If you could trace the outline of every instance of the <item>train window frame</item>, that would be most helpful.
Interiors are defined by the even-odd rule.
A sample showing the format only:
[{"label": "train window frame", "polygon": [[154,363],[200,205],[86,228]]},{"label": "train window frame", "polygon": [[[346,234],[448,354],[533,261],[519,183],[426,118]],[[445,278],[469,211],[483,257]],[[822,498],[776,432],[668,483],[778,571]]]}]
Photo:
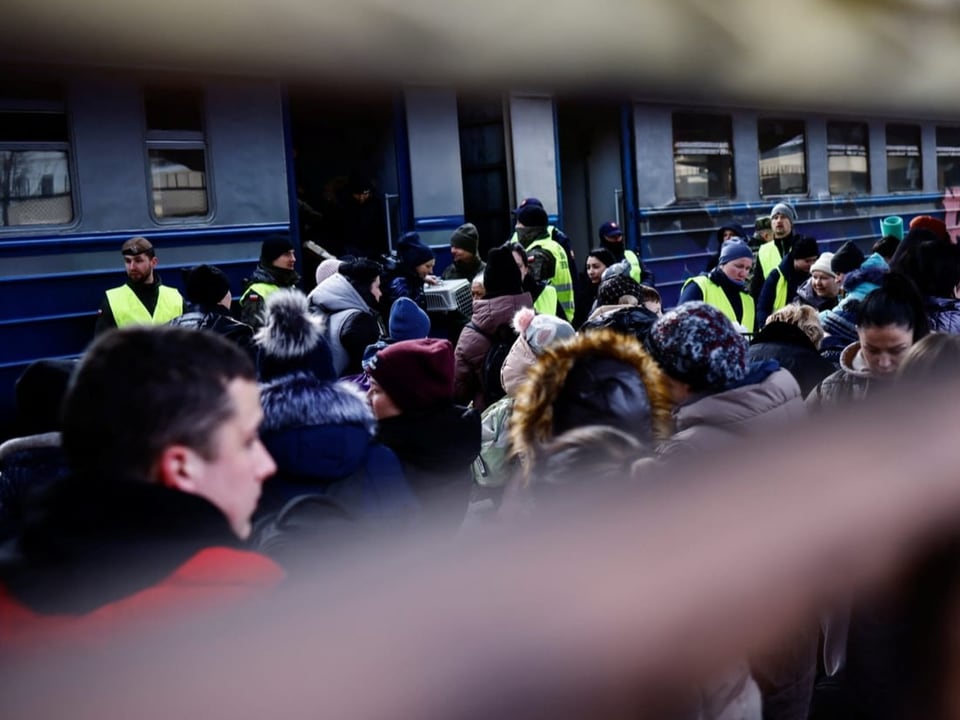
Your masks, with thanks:
[{"label": "train window frame", "polygon": [[[871,194],[870,142],[869,141],[870,130],[868,122],[856,120],[828,120],[825,127],[826,133],[826,158],[828,191],[831,196],[847,197],[866,196]],[[863,188],[841,189],[835,188],[835,174],[846,173],[853,175],[855,171],[832,167],[834,158],[863,158],[864,169],[856,174],[862,176]],[[837,142],[832,142],[831,136],[839,133],[844,136]],[[863,143],[858,143],[856,137],[859,132]],[[855,185],[851,176],[851,186]]]},{"label": "train window frame", "polygon": [[[923,129],[921,125],[913,123],[897,122],[890,122],[885,125],[885,151],[887,186],[888,193],[914,193],[923,191]],[[893,187],[894,183],[891,182],[891,172],[899,172],[899,169],[891,170],[891,158],[899,158],[902,157],[916,157],[916,169],[913,173],[915,187],[911,188]],[[915,135],[915,144],[904,141],[907,134]],[[915,154],[904,154],[911,147],[915,149]],[[891,139],[891,133],[899,133],[901,137]],[[910,170],[904,170],[905,179],[910,174]],[[896,148],[896,152],[891,153],[891,148]]]},{"label": "train window frame", "polygon": [[[671,147],[674,183],[674,198],[677,203],[696,203],[734,200],[736,196],[736,169],[733,124],[733,117],[729,114],[680,110],[671,113]],[[682,192],[678,172],[678,158],[689,158],[694,161],[687,163],[700,171],[697,175],[706,176],[707,194],[695,196]],[[718,180],[716,184],[726,188],[726,193],[710,194],[710,187],[715,184],[709,180],[712,170],[694,159],[709,157],[726,157],[728,180],[725,182]],[[678,139],[678,121],[684,124],[695,124],[699,128],[710,128],[700,139]],[[691,149],[698,149],[702,152],[681,152],[680,145],[684,145]],[[691,123],[695,118],[698,123]]]},{"label": "train window frame", "polygon": [[[0,118],[11,122],[0,122],[0,156],[30,153],[59,155],[59,158],[47,157],[37,159],[63,167],[54,174],[45,172],[35,180],[38,194],[29,192],[13,197],[12,192],[8,202],[22,206],[26,221],[10,224],[8,214],[10,207],[0,200],[0,236],[18,233],[75,227],[80,221],[80,210],[72,124],[66,99],[66,92],[61,83],[37,78],[20,78],[21,83],[5,81],[0,88]],[[39,205],[45,200],[55,200],[57,205],[67,204],[61,216],[49,221],[28,221],[38,216]],[[63,184],[62,192],[56,192],[55,185],[59,179]],[[20,177],[16,184],[21,186],[28,178]],[[52,123],[43,121],[55,118]]]},{"label": "train window frame", "polygon": [[[149,213],[152,221],[158,225],[202,224],[212,222],[214,215],[214,198],[208,139],[207,135],[206,100],[203,88],[196,86],[172,86],[156,84],[149,84],[142,87],[144,135],[144,149],[147,201]],[[202,187],[205,206],[204,211],[187,214],[170,214],[158,213],[158,204],[163,198],[157,194],[171,188],[159,188],[155,185],[154,158],[164,153],[201,153],[203,161],[197,165],[202,167]],[[156,109],[164,96],[173,101],[179,96],[181,102],[190,102],[191,95],[197,104],[194,115],[198,121],[195,127],[151,127],[151,108]],[[177,171],[177,176],[186,175],[185,182],[191,182],[191,176],[197,172],[196,168],[184,165],[184,172]],[[173,112],[173,116],[183,117],[184,113]]]},{"label": "train window frame", "polygon": [[[960,126],[948,125],[936,125],[935,130],[935,139],[936,173],[937,187],[940,192],[945,191],[947,187],[955,187],[960,185]],[[946,179],[946,173],[940,159],[945,158],[957,158],[956,167],[950,169],[957,181],[947,186]],[[942,143],[949,141],[942,137],[948,133],[956,135],[951,141],[956,144],[948,145]],[[950,148],[950,153],[941,152],[942,148]]]},{"label": "train window frame", "polygon": [[[809,167],[809,149],[807,121],[802,118],[776,115],[757,118],[757,146],[759,190],[760,197],[765,200],[782,197],[808,197],[810,190]],[[803,162],[802,177],[802,184],[798,190],[791,189],[797,186],[789,186],[785,188],[778,188],[778,192],[764,192],[763,156],[764,150],[762,139],[763,123],[782,123],[797,124],[801,127],[802,147],[801,157]],[[774,147],[781,148],[792,142],[792,138]],[[776,177],[781,178],[784,173],[777,173]]]}]

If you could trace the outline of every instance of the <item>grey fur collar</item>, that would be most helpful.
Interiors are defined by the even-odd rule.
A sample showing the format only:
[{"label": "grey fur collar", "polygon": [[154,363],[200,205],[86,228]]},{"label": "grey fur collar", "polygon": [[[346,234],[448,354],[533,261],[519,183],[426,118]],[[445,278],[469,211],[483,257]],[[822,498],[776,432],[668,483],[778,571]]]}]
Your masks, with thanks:
[{"label": "grey fur collar", "polygon": [[283,376],[261,386],[260,393],[264,416],[261,426],[261,432],[281,431],[290,428],[317,425],[355,424],[363,426],[372,437],[376,431],[376,421],[365,395],[357,385],[349,381],[323,382],[308,372],[298,372]]}]

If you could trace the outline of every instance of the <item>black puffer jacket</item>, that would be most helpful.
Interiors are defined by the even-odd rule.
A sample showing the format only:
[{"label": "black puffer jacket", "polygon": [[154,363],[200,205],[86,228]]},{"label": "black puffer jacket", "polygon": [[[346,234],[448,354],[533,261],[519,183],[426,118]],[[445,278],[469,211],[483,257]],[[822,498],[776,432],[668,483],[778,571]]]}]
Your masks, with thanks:
[{"label": "black puffer jacket", "polygon": [[409,413],[380,420],[377,440],[394,451],[401,463],[406,478],[428,516],[442,516],[442,523],[458,526],[465,515],[472,485],[471,464],[480,452],[481,426],[480,415],[474,410],[451,404],[427,412]]},{"label": "black puffer jacket", "polygon": [[256,345],[253,338],[254,332],[252,327],[233,318],[227,309],[219,305],[192,306],[188,312],[172,320],[169,324],[192,329],[205,330],[217,333],[234,342],[247,352],[252,360],[256,361]]}]

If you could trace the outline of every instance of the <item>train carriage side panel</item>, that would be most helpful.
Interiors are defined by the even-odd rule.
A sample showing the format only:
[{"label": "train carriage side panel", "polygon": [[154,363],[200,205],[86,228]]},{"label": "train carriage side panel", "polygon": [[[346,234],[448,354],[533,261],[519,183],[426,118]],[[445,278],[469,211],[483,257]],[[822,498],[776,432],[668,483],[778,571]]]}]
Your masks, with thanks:
[{"label": "train carriage side panel", "polygon": [[436,273],[440,272],[450,262],[449,237],[452,231],[464,222],[464,205],[457,102],[456,93],[452,88],[432,87],[407,87],[404,92],[414,228],[421,236],[423,242],[433,247],[437,257]]}]

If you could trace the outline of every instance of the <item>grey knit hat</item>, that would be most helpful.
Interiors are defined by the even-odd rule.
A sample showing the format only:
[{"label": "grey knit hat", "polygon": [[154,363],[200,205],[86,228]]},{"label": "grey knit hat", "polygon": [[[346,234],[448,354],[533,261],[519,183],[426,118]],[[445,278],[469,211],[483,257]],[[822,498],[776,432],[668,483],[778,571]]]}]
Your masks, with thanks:
[{"label": "grey knit hat", "polygon": [[775,205],[771,211],[771,218],[778,214],[784,215],[786,217],[793,223],[797,223],[797,215],[795,210],[789,203],[781,202]]}]

